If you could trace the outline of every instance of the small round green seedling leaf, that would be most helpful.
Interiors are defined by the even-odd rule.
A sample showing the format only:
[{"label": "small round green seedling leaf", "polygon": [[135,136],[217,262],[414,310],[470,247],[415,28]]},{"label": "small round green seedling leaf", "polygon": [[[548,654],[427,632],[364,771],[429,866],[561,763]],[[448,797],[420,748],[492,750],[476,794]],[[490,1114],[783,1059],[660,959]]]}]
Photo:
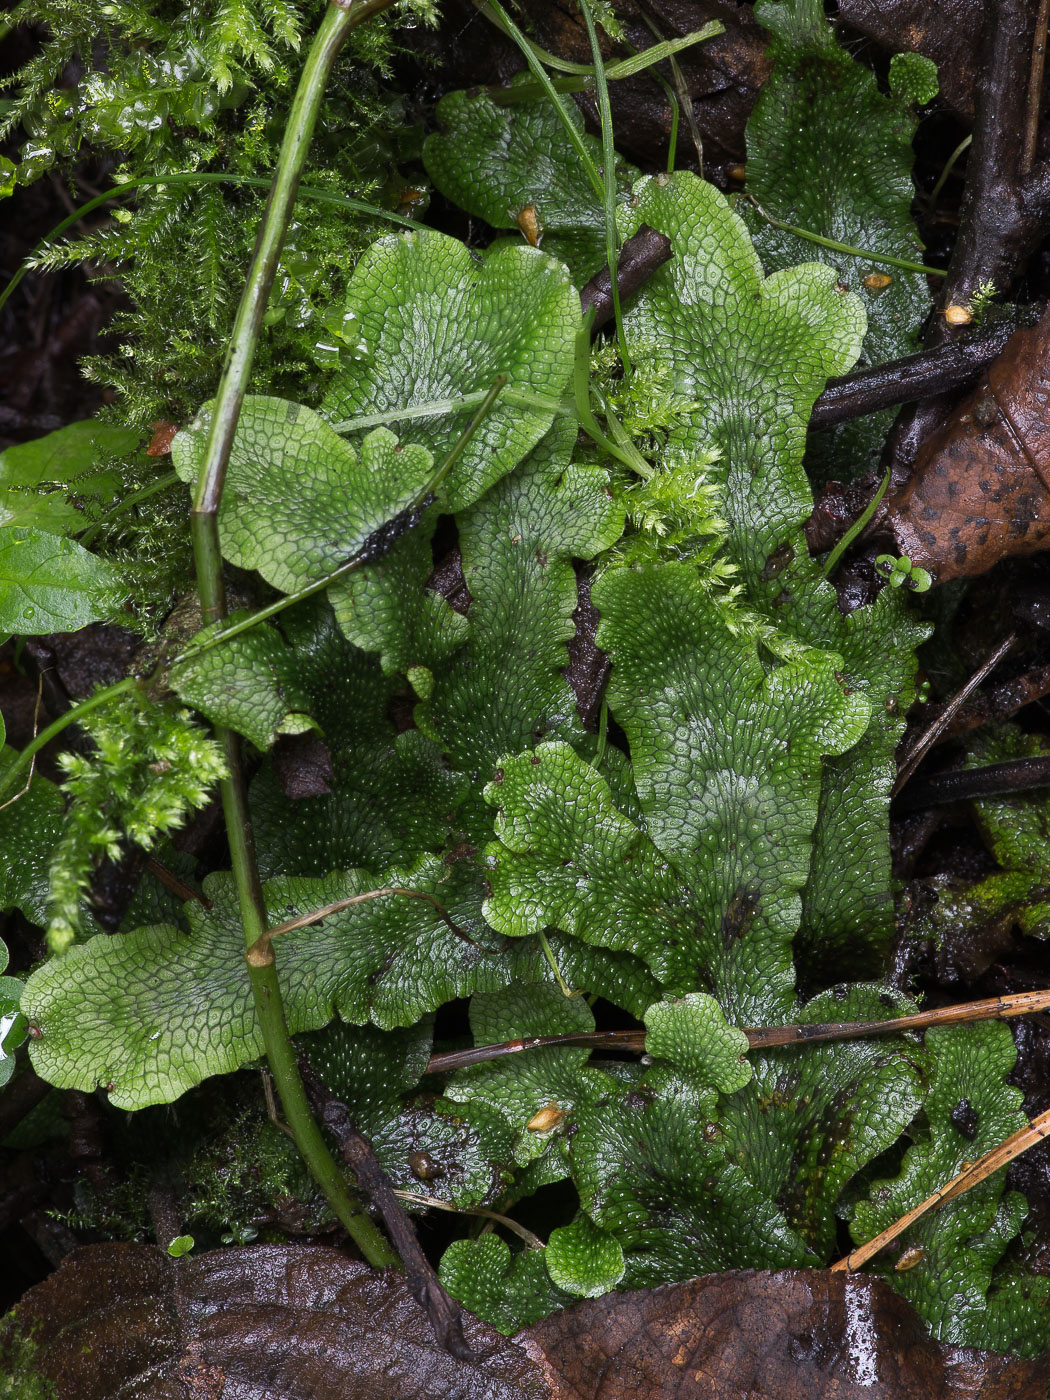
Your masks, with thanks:
[{"label": "small round green seedling leaf", "polygon": [[624,1276],[625,1264],[622,1247],[614,1236],[596,1226],[587,1216],[581,1216],[570,1225],[552,1230],[545,1256],[547,1270],[555,1285],[569,1292],[588,1298],[600,1296],[612,1290]]},{"label": "small round green seedling leaf", "polygon": [[175,1237],[167,1246],[167,1253],[173,1258],[180,1258],[190,1253],[196,1244],[193,1236],[187,1234]]},{"label": "small round green seedling leaf", "polygon": [[509,1336],[575,1299],[552,1285],[544,1265],[544,1251],[529,1248],[512,1255],[507,1244],[496,1234],[487,1234],[476,1240],[457,1240],[445,1251],[439,1266],[439,1278],[448,1291],[469,1310]]},{"label": "small round green seedling leaf", "polygon": [[894,54],[891,60],[888,74],[890,90],[895,96],[912,106],[922,106],[932,101],[939,91],[937,66],[934,61],[916,52]]},{"label": "small round green seedling leaf", "polygon": [[698,1090],[730,1093],[744,1086],[752,1077],[751,1067],[745,1058],[748,1048],[747,1038],[741,1030],[728,1025],[717,1002],[706,994],[690,993],[681,998],[664,1000],[649,1008],[645,1016],[647,1029],[646,1049],[649,1054],[670,1061],[685,1081]]}]

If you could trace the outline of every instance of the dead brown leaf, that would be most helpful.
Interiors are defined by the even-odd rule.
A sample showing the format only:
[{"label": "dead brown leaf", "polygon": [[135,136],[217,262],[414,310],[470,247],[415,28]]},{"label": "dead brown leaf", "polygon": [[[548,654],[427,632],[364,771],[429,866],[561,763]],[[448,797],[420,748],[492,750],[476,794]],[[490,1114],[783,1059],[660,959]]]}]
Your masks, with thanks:
[{"label": "dead brown leaf", "polygon": [[1047,312],[1038,325],[1015,333],[972,393],[939,431],[924,441],[903,491],[885,501],[877,524],[892,531],[900,551],[932,574],[936,582],[984,573],[1005,557],[1047,549],[1050,541],[1050,316]]},{"label": "dead brown leaf", "polygon": [[[13,1320],[36,1341],[35,1364],[62,1400],[269,1400],[1045,1400],[1050,1357],[1034,1361],[946,1346],[931,1341],[911,1307],[876,1276],[809,1271],[777,1273],[737,1271],[659,1288],[610,1294],[554,1315],[511,1341],[467,1315],[465,1337],[480,1360],[476,1365],[456,1360],[438,1347],[423,1312],[395,1272],[376,1272],[323,1247],[269,1246],[225,1250],[174,1261],[153,1247],[110,1243],[77,1250],[50,1278],[24,1296]],[[10,1360],[11,1333],[0,1339],[0,1365]]]},{"label": "dead brown leaf", "polygon": [[378,1272],[323,1247],[273,1246],[224,1250],[175,1261],[151,1246],[106,1243],[75,1251],[52,1276],[25,1295],[15,1314],[18,1325],[36,1341],[35,1366],[54,1386],[62,1400],[230,1400],[545,1400],[547,1391],[533,1363],[511,1342],[474,1318],[467,1317],[466,1340],[481,1359],[476,1366],[455,1359],[438,1347],[423,1312],[395,1272]]},{"label": "dead brown leaf", "polygon": [[1033,1361],[940,1345],[930,1339],[912,1308],[876,1276],[813,1271],[772,1272],[736,1271],[628,1294],[610,1294],[550,1317],[519,1338],[549,1379],[551,1400],[801,1400],[1044,1400],[1050,1369],[1050,1358]]}]

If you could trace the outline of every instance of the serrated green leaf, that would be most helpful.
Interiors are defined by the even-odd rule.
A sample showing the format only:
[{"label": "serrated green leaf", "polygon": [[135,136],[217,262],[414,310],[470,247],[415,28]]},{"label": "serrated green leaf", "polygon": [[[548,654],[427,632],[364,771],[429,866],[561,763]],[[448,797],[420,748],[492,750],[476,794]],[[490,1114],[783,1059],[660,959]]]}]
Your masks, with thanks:
[{"label": "serrated green leaf", "polygon": [[129,428],[88,419],[62,428],[39,439],[9,447],[0,454],[0,526],[32,527],[51,534],[76,533],[86,525],[84,514],[66,499],[70,490],[104,501],[110,500],[121,485],[117,473],[96,471],[97,466],[108,458],[126,456],[138,446],[139,436]]},{"label": "serrated green leaf", "polygon": [[[605,213],[558,115],[545,95],[511,104],[496,103],[483,91],[458,91],[447,94],[436,107],[437,130],[424,142],[423,157],[428,173],[440,190],[462,208],[500,229],[517,229],[519,212],[532,205],[547,249],[565,260],[581,283],[605,263]],[[602,142],[585,130],[583,118],[571,97],[559,100],[597,167],[602,165]],[[634,167],[617,160],[617,182],[622,190],[641,175]],[[511,87],[532,81],[526,73],[512,81]]]},{"label": "serrated green leaf", "polygon": [[120,578],[111,566],[73,541],[37,529],[13,527],[0,529],[0,632],[33,635],[78,630],[113,613],[120,596]]},{"label": "serrated green leaf", "polygon": [[728,1160],[719,1122],[698,1112],[696,1096],[680,1081],[661,1075],[657,1084],[610,1085],[607,1094],[577,1106],[569,1149],[575,1184],[588,1217],[618,1239],[626,1258],[625,1288],[644,1287],[728,1268],[812,1267],[821,1261],[789,1226],[780,1208],[755,1187],[738,1163]]},{"label": "serrated green leaf", "polygon": [[[843,244],[921,263],[923,248],[912,216],[915,117],[906,103],[929,100],[936,91],[935,65],[915,54],[894,56],[891,67],[905,87],[889,98],[879,92],[875,74],[839,44],[818,0],[768,0],[756,7],[756,18],[772,32],[768,53],[774,69],[762,88],[748,123],[747,189],[774,218]],[[824,249],[768,224],[754,209],[746,215],[760,256],[771,271],[815,256],[830,264],[863,302],[869,319],[863,354],[870,364],[912,353],[931,301],[925,276]],[[875,463],[893,412],[834,429],[814,445],[822,476],[857,474]],[[880,280],[864,285],[871,273]]]},{"label": "serrated green leaf", "polygon": [[469,1310],[509,1336],[573,1301],[572,1295],[557,1289],[551,1282],[544,1263],[544,1251],[524,1250],[512,1256],[509,1246],[495,1234],[487,1234],[476,1240],[457,1240],[444,1252],[439,1267],[439,1277],[444,1286]]},{"label": "serrated green leaf", "polygon": [[[769,51],[774,67],[758,98],[748,125],[747,190],[777,219],[839,242],[908,260],[921,261],[922,247],[911,214],[914,117],[898,100],[888,99],[879,92],[875,75],[840,46],[818,0],[765,0],[756,9],[756,17],[772,34]],[[865,351],[872,364],[912,350],[930,300],[924,277],[820,249],[819,256],[840,271],[864,304],[869,317]],[[815,253],[813,244],[755,219],[755,246],[770,268],[788,267]],[[884,291],[869,291],[861,281],[870,272],[889,272],[894,280]],[[912,72],[909,54],[902,69],[897,55],[897,74]]]},{"label": "serrated green leaf", "polygon": [[348,643],[336,625],[330,606],[314,599],[286,612],[281,626],[297,664],[297,683],[310,699],[308,708],[326,736],[333,774],[328,795],[293,801],[284,794],[272,768],[265,766],[253,783],[251,794],[257,848],[264,877],[280,874],[327,875],[330,871],[359,865],[374,868],[412,859],[423,850],[443,851],[456,833],[456,813],[470,789],[467,778],[448,769],[435,745],[415,729],[399,734],[388,713],[400,683],[384,676],[377,660]]},{"label": "serrated green leaf", "polygon": [[669,1062],[684,1081],[700,1093],[713,1089],[727,1094],[741,1088],[751,1079],[752,1069],[746,1058],[749,1043],[746,1035],[739,1029],[728,1025],[717,1002],[704,994],[690,993],[682,998],[662,1001],[648,1008],[645,1015],[647,1053]]},{"label": "serrated green leaf", "polygon": [[821,755],[843,752],[861,737],[869,718],[869,705],[859,693],[848,694],[835,675],[838,658],[813,650],[777,667],[762,667],[754,640],[733,631],[724,610],[707,596],[689,565],[666,565],[656,569],[611,571],[592,590],[603,619],[597,637],[613,659],[608,704],[629,738],[635,780],[650,838],[696,891],[702,929],[710,941],[719,929],[727,965],[713,988],[728,1013],[744,1023],[774,1017],[790,1003],[793,975],[790,946],[801,915],[799,893],[807,878],[820,783]]},{"label": "serrated green leaf", "polygon": [[[1017,1056],[1009,1027],[996,1021],[926,1031],[928,1087],[923,1104],[926,1125],[919,1129],[896,1178],[874,1182],[868,1198],[855,1206],[850,1225],[858,1244],[873,1237],[954,1177],[966,1162],[975,1161],[1025,1124],[1021,1091],[1005,1082]],[[917,1263],[903,1271],[892,1270],[884,1255],[873,1261],[915,1307],[938,1339],[964,1346],[984,1347],[1000,1325],[989,1318],[991,1273],[1027,1212],[1025,1198],[1016,1192],[1004,1193],[1005,1169],[922,1218],[899,1240],[895,1255],[908,1248],[922,1251]]]},{"label": "serrated green leaf", "polygon": [[[781,1206],[791,1226],[826,1262],[835,1253],[837,1204],[849,1182],[867,1163],[894,1144],[921,1107],[921,1059],[914,1047],[884,1037],[750,1054],[753,1079],[744,1089],[723,1101],[720,1117],[727,1154],[766,1196]],[[906,998],[877,986],[840,987],[815,997],[794,1012],[791,1020],[809,1024],[843,1020],[876,1021],[914,1010]]]},{"label": "serrated green leaf", "polygon": [[[25,1012],[42,1030],[32,1049],[38,1072],[60,1087],[112,1084],[111,1102],[128,1108],[170,1101],[208,1075],[229,1071],[262,1053],[262,1041],[247,976],[237,901],[230,876],[213,874],[203,884],[213,908],[188,907],[190,934],[163,925],[89,942],[38,968],[27,984]],[[275,943],[287,1022],[292,1031],[318,1029],[337,1013],[357,1024],[372,1019],[384,1029],[409,1024],[444,1002],[485,985],[502,985],[510,975],[508,959],[462,942],[439,919],[430,903],[406,897],[385,897],[354,906],[316,926],[285,935]],[[271,918],[276,923],[376,887],[424,888],[436,894],[447,872],[441,860],[428,859],[415,870],[387,870],[381,879],[359,871],[320,880],[285,878],[264,887]],[[437,897],[449,902],[455,919],[459,900],[445,887]]]},{"label": "serrated green leaf", "polygon": [[[401,445],[390,431],[380,427],[363,438],[359,453],[335,433],[326,421],[305,406],[276,398],[247,397],[238,420],[219,517],[220,541],[224,556],[239,567],[258,570],[269,583],[287,593],[316,580],[351,559],[374,531],[409,505],[433,472],[430,454],[417,444]],[[212,405],[208,403],[172,443],[173,464],[182,481],[195,482],[202,467]]]},{"label": "serrated green leaf", "polygon": [[[164,924],[93,940],[38,968],[28,980],[23,1010],[42,1032],[30,1047],[37,1072],[59,1087],[93,1088],[109,1084],[111,1103],[130,1109],[172,1100],[209,1075],[231,1071],[262,1053],[262,1040],[247,975],[239,908],[231,876],[217,873],[203,883],[212,908],[187,904],[188,933]],[[448,929],[429,902],[404,896],[388,896],[364,902],[275,940],[287,1024],[292,1032],[318,1029],[338,1015],[355,1024],[371,1021],[384,1030],[410,1025],[449,1000],[521,981],[554,980],[537,947],[527,946],[506,950],[471,945]],[[449,869],[439,857],[424,857],[411,869],[388,869],[378,877],[361,870],[334,874],[324,879],[284,878],[263,886],[270,917],[275,924],[371,889],[392,887],[424,890],[438,898],[458,927],[472,937],[497,942],[480,921],[481,890],[477,872],[466,863]]]},{"label": "serrated green leaf", "polygon": [[[645,222],[671,236],[675,256],[646,283],[624,318],[635,363],[650,356],[673,386],[680,417],[668,436],[671,460],[688,461],[717,447],[719,456],[706,473],[719,490],[720,511],[729,524],[728,553],[740,572],[747,602],[767,619],[781,647],[791,637],[842,656],[843,687],[866,697],[874,715],[867,735],[852,752],[826,762],[810,877],[804,893],[800,950],[820,976],[821,966],[848,948],[861,973],[875,971],[873,953],[892,933],[888,810],[894,751],[914,689],[914,647],[925,634],[895,590],[884,591],[873,606],[842,617],[834,591],[810,556],[801,525],[812,510],[812,493],[802,466],[806,422],[827,375],[844,373],[859,350],[866,319],[855,297],[838,289],[832,269],[811,265],[785,269],[766,279],[744,227],[718,192],[687,174],[642,182],[624,215],[624,234]],[[782,373],[787,358],[793,373]]]},{"label": "serrated green leaf", "polygon": [[625,1275],[624,1252],[615,1237],[597,1227],[584,1215],[568,1226],[556,1228],[551,1232],[544,1258],[552,1283],[567,1292],[587,1298],[600,1296],[614,1288]]},{"label": "serrated green leaf", "polygon": [[[270,748],[280,734],[296,734],[319,727],[310,715],[311,699],[300,681],[300,660],[272,625],[261,624],[171,668],[168,681],[174,691],[212,721],[246,736],[260,751]],[[246,617],[247,612],[234,612],[224,622],[201,632],[194,641],[201,641]]]},{"label": "serrated green leaf", "polygon": [[637,825],[616,808],[605,779],[565,744],[541,744],[534,752],[506,760],[485,792],[486,800],[500,808],[494,828],[499,841],[487,849],[490,895],[484,906],[485,919],[496,929],[512,937],[522,937],[552,925],[586,942],[642,957],[670,989],[683,992],[698,984],[729,980],[721,937],[708,932],[680,876],[663,858]]},{"label": "serrated green leaf", "polygon": [[[505,248],[478,264],[463,243],[432,231],[381,239],[359,260],[348,287],[347,313],[358,319],[361,357],[336,375],[322,408],[329,420],[349,420],[358,415],[386,412],[397,427],[396,410],[489,389],[498,373],[507,375],[509,388],[555,399],[563,393],[572,369],[576,333],[580,325],[579,300],[563,266],[534,248]],[[527,454],[550,428],[555,410],[498,401],[446,479],[443,490],[452,511],[469,505]],[[462,414],[439,413],[428,419],[400,422],[402,443],[423,443],[439,462],[460,436],[468,419]]]}]

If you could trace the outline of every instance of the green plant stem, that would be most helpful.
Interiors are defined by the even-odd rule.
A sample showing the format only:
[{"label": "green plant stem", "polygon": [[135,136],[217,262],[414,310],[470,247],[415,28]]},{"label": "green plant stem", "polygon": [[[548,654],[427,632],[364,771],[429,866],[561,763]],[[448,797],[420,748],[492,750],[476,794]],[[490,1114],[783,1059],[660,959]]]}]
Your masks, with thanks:
[{"label": "green plant stem", "polygon": [[96,691],[91,697],[66,711],[25,746],[0,778],[0,798],[3,798],[15,788],[21,776],[29,770],[34,756],[70,725],[78,722],[94,710],[108,703],[118,696],[129,692],[144,683],[134,676],[129,676],[119,682]]},{"label": "green plant stem", "polygon": [[947,277],[947,270],[844,244],[779,220],[767,213],[752,195],[745,194],[739,197],[746,199],[766,222],[774,227],[826,248],[873,263],[891,266],[907,271],[939,277]]},{"label": "green plant stem", "polygon": [[[347,10],[333,3],[326,11],[308,53],[289,116],[269,198],[235,321],[222,379],[217,394],[191,516],[191,528],[203,617],[206,622],[220,621],[226,612],[217,521],[231,449],[252,366],[257,342],[325,87],[336,57],[352,27],[388,6],[391,0],[376,0]],[[302,1156],[334,1212],[366,1258],[375,1267],[397,1265],[397,1257],[375,1225],[351,1199],[341,1173],[311,1113],[284,1015],[273,950],[267,962],[247,967],[266,1052],[287,1122]],[[255,853],[237,734],[220,725],[214,730],[230,771],[220,788],[246,949],[264,933],[269,924]]]},{"label": "green plant stem", "polygon": [[862,513],[838,541],[828,556],[824,568],[825,578],[830,578],[845,551],[860,534],[872,518],[886,493],[890,482],[892,466],[886,473],[877,490]]},{"label": "green plant stem", "polygon": [[617,337],[624,374],[629,377],[631,373],[631,362],[623,326],[617,271],[618,267],[618,243],[616,221],[616,193],[615,154],[611,108],[605,71],[597,36],[588,0],[580,0],[580,6],[587,30],[594,66],[597,100],[600,119],[603,154],[603,198],[606,239],[606,258],[610,276],[614,315]]},{"label": "green plant stem", "polygon": [[572,121],[557,92],[552,81],[534,52],[529,42],[509,17],[497,0],[489,0],[490,7],[506,31],[518,46],[542,89],[548,96],[576,152],[582,167],[599,201],[604,199],[603,182],[576,126]]},{"label": "green plant stem", "polygon": [[971,146],[973,139],[972,135],[967,135],[957,146],[948,158],[934,186],[927,197],[927,204],[932,207],[958,159]]},{"label": "green plant stem", "polygon": [[[641,72],[666,59],[674,63],[674,56],[684,49],[724,32],[724,25],[719,21],[711,21],[701,29],[674,40],[666,40],[605,68],[605,76],[610,81],[620,80]],[[566,78],[552,80],[553,89],[560,94],[594,90],[595,64],[580,64],[561,59],[532,42],[526,40],[537,59],[546,66],[574,75]],[[539,85],[530,83],[511,88],[488,88],[485,95],[495,102],[509,105],[533,99],[543,91]],[[500,27],[493,14],[485,7],[482,12]]]},{"label": "green plant stem", "polygon": [[593,313],[593,307],[585,317],[576,344],[573,382],[577,416],[581,425],[595,443],[610,455],[645,479],[649,479],[655,470],[640,454],[628,438],[620,447],[603,432],[595,417],[590,405],[590,329]]},{"label": "green plant stem", "polygon": [[[244,185],[269,189],[272,183],[270,178],[207,172],[179,172],[165,175],[137,177],[100,194],[78,207],[36,243],[0,294],[0,310],[26,274],[33,269],[33,260],[42,249],[85,217],[112,200],[121,199],[143,186],[222,184]],[[424,225],[390,210],[315,187],[299,186],[298,195],[318,202],[332,204],[357,213],[363,213],[410,228],[423,229]]]}]

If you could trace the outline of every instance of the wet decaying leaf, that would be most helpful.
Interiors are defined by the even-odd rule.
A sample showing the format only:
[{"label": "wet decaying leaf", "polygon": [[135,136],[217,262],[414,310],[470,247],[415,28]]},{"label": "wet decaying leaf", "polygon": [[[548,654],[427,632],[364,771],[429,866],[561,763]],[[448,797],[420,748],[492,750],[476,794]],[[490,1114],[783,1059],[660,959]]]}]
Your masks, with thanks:
[{"label": "wet decaying leaf", "polygon": [[875,1277],[814,1271],[767,1273],[736,1271],[629,1294],[609,1294],[548,1318],[519,1338],[549,1378],[552,1400],[798,1400],[1011,1400],[1043,1400],[1050,1364],[941,1345],[930,1340],[910,1307]]},{"label": "wet decaying leaf", "polygon": [[[14,1315],[19,1326],[35,1340],[34,1367],[54,1384],[59,1400],[221,1400],[469,1400],[540,1400],[548,1394],[533,1363],[497,1332],[468,1316],[465,1331],[480,1364],[459,1362],[438,1347],[423,1312],[394,1272],[379,1273],[326,1248],[269,1246],[216,1252],[175,1261],[150,1246],[107,1244],[75,1251],[56,1273],[26,1295]],[[6,1370],[3,1348],[11,1339],[0,1340],[0,1373]]]},{"label": "wet decaying leaf", "polygon": [[[395,1273],[378,1273],[327,1248],[262,1246],[173,1260],[152,1247],[109,1243],[77,1250],[50,1278],[27,1294],[13,1316],[22,1336],[31,1335],[33,1363],[62,1400],[268,1400],[586,1400],[919,1400],[1043,1400],[1050,1375],[1050,1357],[1035,1361],[941,1345],[930,1340],[910,1306],[875,1277],[813,1271],[774,1273],[736,1271],[672,1286],[606,1295],[552,1316],[511,1341],[467,1315],[465,1332],[480,1364],[464,1364],[438,1348],[421,1309]],[[0,1336],[0,1366],[19,1353],[19,1337]]]},{"label": "wet decaying leaf", "polygon": [[899,495],[887,499],[881,511],[883,527],[891,531],[901,552],[932,574],[936,582],[983,573],[1007,556],[1031,553],[1050,546],[1050,312],[1035,326],[1016,332],[969,397],[942,428],[922,445],[909,480]]}]

